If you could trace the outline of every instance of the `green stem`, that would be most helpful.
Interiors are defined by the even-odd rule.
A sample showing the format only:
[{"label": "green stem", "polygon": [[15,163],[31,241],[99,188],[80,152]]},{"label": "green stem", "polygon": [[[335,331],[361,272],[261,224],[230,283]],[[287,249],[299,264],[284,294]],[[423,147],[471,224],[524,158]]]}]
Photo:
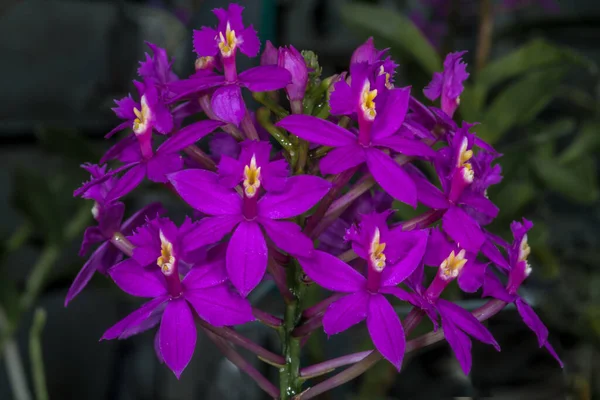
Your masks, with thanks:
[{"label": "green stem", "polygon": [[271,112],[266,108],[262,107],[257,110],[256,114],[258,122],[264,129],[268,131],[270,135],[274,137],[277,141],[287,152],[291,154],[295,151],[293,145],[290,140],[288,136],[285,132],[274,126],[270,119]]},{"label": "green stem", "polygon": [[28,310],[33,304],[39,295],[46,281],[47,276],[57,260],[60,254],[60,249],[58,245],[54,244],[47,245],[38,259],[27,280],[25,291],[20,300],[20,304],[21,310]]},{"label": "green stem", "polygon": [[46,312],[42,309],[37,309],[35,313],[33,323],[30,332],[29,347],[33,381],[36,398],[38,400],[48,400],[49,396],[47,390],[44,367],[41,337],[46,320]]},{"label": "green stem", "polygon": [[3,355],[5,360],[5,365],[8,377],[8,380],[15,400],[31,400],[31,394],[27,385],[27,381],[18,347],[16,341],[10,336],[12,330],[11,326],[3,309],[0,307],[0,334],[2,334],[3,341],[3,345],[0,349],[4,349]]},{"label": "green stem", "polygon": [[289,115],[290,113],[277,103],[269,96],[267,92],[253,92],[253,98],[264,106],[280,118],[283,118]]},{"label": "green stem", "polygon": [[491,0],[481,0],[480,4],[479,27],[477,38],[476,63],[476,71],[479,72],[484,68],[488,60],[491,50],[493,35],[493,5]]}]

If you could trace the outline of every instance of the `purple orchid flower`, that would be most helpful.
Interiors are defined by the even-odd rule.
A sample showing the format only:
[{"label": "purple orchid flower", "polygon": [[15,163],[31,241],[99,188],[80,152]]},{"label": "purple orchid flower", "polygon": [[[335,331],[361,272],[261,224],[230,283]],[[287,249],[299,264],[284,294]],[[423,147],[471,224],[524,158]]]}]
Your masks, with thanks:
[{"label": "purple orchid flower", "polygon": [[[475,172],[471,163],[475,135],[469,132],[471,124],[465,124],[452,136],[448,136],[449,146],[439,150],[435,163],[442,187],[443,192],[427,180],[424,175],[415,168],[409,169],[416,185],[419,201],[433,209],[446,210],[442,220],[443,229],[458,243],[464,248],[476,253],[482,246],[487,239],[477,220],[463,209],[468,206],[470,210],[487,215],[491,219],[495,218],[499,210],[486,196],[480,189],[486,183],[477,183],[476,190],[471,189],[476,179]],[[495,178],[490,181],[485,177],[488,183],[493,182]]]},{"label": "purple orchid flower", "polygon": [[433,79],[424,90],[424,94],[429,100],[434,101],[441,96],[441,109],[450,117],[452,117],[460,102],[459,96],[464,89],[463,82],[470,76],[466,71],[466,63],[462,63],[462,57],[467,51],[448,53],[444,62],[444,69],[442,73],[437,72],[433,74]]},{"label": "purple orchid flower", "polygon": [[[283,187],[278,164],[271,162],[259,153],[266,148],[261,145],[251,144],[246,147],[237,163],[227,160],[219,166],[220,175],[207,171],[190,169],[171,174],[168,178],[180,196],[195,209],[211,216],[201,220],[197,228],[188,234],[189,245],[195,248],[220,241],[227,233],[233,231],[227,248],[226,263],[228,275],[234,285],[244,297],[257,286],[265,273],[268,257],[266,240],[261,228],[266,232],[266,236],[279,248],[293,255],[306,255],[312,253],[313,243],[301,233],[299,226],[292,222],[279,220],[295,217],[309,210],[329,191],[331,184],[322,178],[304,175],[288,177]],[[231,186],[240,181],[240,171],[242,176],[241,195]],[[281,190],[264,192],[265,184],[270,189],[276,188]],[[248,160],[249,151],[256,151]],[[262,177],[264,167],[266,177]]]},{"label": "purple orchid flower", "polygon": [[[335,147],[319,162],[322,174],[337,174],[365,163],[374,178],[386,192],[395,198],[412,206],[416,206],[416,191],[414,183],[405,170],[380,148],[390,149],[407,155],[432,157],[435,152],[423,142],[394,135],[400,127],[407,111],[410,88],[388,90],[384,88],[371,90],[368,75],[370,67],[364,63],[353,65],[352,88],[343,80],[337,83],[331,97],[332,112],[340,114],[357,114],[359,127],[358,135],[331,122],[307,115],[291,115],[280,121],[277,125],[310,142]],[[376,100],[381,91],[385,100],[382,108],[375,105],[382,103]]]},{"label": "purple orchid flower", "polygon": [[138,70],[138,75],[143,78],[145,82],[151,82],[158,90],[160,94],[160,98],[164,101],[168,95],[167,85],[172,82],[179,80],[178,76],[172,71],[172,61],[169,60],[166,50],[150,42],[146,42],[147,46],[152,50],[153,54],[151,57],[147,52],[145,55],[145,61],[141,61]]},{"label": "purple orchid flower", "polygon": [[545,347],[550,354],[557,360],[561,367],[564,367],[562,362],[552,346],[548,341],[548,330],[531,306],[518,294],[518,290],[523,282],[530,274],[532,270],[530,265],[527,259],[531,251],[527,241],[527,232],[533,227],[533,223],[524,218],[522,223],[515,221],[511,224],[511,229],[513,234],[514,240],[512,244],[505,246],[508,252],[509,260],[502,263],[497,264],[502,270],[508,274],[508,280],[505,286],[491,270],[486,271],[483,289],[483,295],[496,298],[509,303],[514,303],[525,324],[536,334],[540,348]]},{"label": "purple orchid flower", "polygon": [[167,219],[158,219],[149,222],[146,226],[139,229],[130,240],[136,245],[132,258],[123,261],[109,270],[110,276],[121,289],[132,296],[152,298],[151,300],[107,330],[100,340],[116,339],[124,339],[152,328],[160,323],[157,340],[157,348],[159,356],[178,378],[191,360],[195,347],[197,334],[192,309],[202,319],[214,326],[226,326],[243,324],[254,320],[252,309],[248,301],[237,294],[228,284],[223,259],[204,265],[195,266],[181,279],[181,263],[186,251],[182,241],[190,226],[189,222],[184,223],[180,229]]},{"label": "purple orchid flower", "polygon": [[239,126],[247,111],[241,92],[241,87],[245,87],[252,91],[258,92],[276,90],[284,87],[290,83],[292,78],[288,70],[272,65],[260,66],[246,70],[238,75],[235,57],[238,49],[249,57],[254,57],[258,54],[260,43],[255,31],[252,26],[245,28],[242,21],[242,15],[243,7],[236,4],[230,4],[228,10],[220,9],[213,10],[220,22],[217,30],[205,27],[198,31],[194,31],[194,48],[200,58],[210,64],[212,58],[219,56],[223,67],[224,75],[218,75],[204,72],[189,79],[179,81],[169,85],[169,89],[178,94],[171,99],[172,102],[199,92],[217,88],[212,95],[211,106],[216,116],[223,121]]},{"label": "purple orchid flower", "polygon": [[492,345],[500,352],[500,347],[489,331],[468,311],[449,301],[440,298],[441,294],[448,284],[458,277],[458,283],[462,290],[471,291],[480,284],[485,265],[481,269],[481,264],[475,260],[475,254],[469,253],[450,244],[439,230],[432,229],[424,259],[424,264],[434,265],[440,261],[437,274],[427,289],[423,287],[424,275],[423,265],[419,266],[405,282],[414,292],[409,293],[396,289],[398,297],[422,309],[433,323],[434,329],[438,329],[438,315],[447,341],[454,352],[465,374],[469,373],[472,365],[471,348],[471,342],[469,335],[484,343]]},{"label": "purple orchid flower", "polygon": [[400,371],[405,347],[405,336],[400,320],[384,294],[404,297],[405,292],[396,286],[406,279],[420,263],[426,249],[428,234],[427,230],[405,232],[400,228],[389,230],[385,221],[391,212],[364,214],[359,225],[348,230],[347,237],[358,256],[367,262],[366,278],[356,270],[332,255],[321,251],[315,251],[313,257],[308,258],[300,257],[299,261],[305,273],[318,284],[326,289],[346,294],[342,298],[332,303],[326,311],[323,318],[323,327],[328,336],[337,334],[366,319],[369,333],[377,350]]},{"label": "purple orchid flower", "polygon": [[167,183],[166,175],[179,170],[183,167],[183,160],[180,151],[206,136],[224,123],[217,121],[204,120],[189,125],[174,134],[159,146],[155,153],[151,146],[146,150],[140,147],[131,136],[124,139],[108,150],[101,160],[102,163],[112,159],[118,159],[126,164],[100,177],[87,182],[74,192],[75,197],[81,195],[94,186],[101,184],[118,173],[124,172],[114,185],[109,195],[111,202],[126,195],[140,184],[145,177],[154,182]]},{"label": "purple orchid flower", "polygon": [[382,82],[388,90],[394,87],[394,78],[395,71],[398,66],[390,57],[383,58],[389,49],[377,50],[374,45],[374,41],[371,36],[365,43],[360,46],[353,52],[350,63],[350,65],[364,63],[372,67],[372,74],[370,77],[372,81],[377,82],[375,87],[380,87]]},{"label": "purple orchid flower", "polygon": [[267,40],[265,44],[265,47],[262,54],[261,53],[260,65],[277,65],[279,57],[279,49],[273,45],[271,41]]},{"label": "purple orchid flower", "polygon": [[143,224],[147,218],[153,218],[166,212],[159,203],[153,203],[141,209],[124,222],[122,222],[125,206],[120,201],[100,206],[97,201],[92,210],[94,217],[98,222],[97,226],[88,227],[85,232],[79,255],[84,256],[93,244],[99,243],[97,249],[93,252],[76,277],[69,289],[64,303],[65,307],[82,291],[89,282],[96,271],[105,275],[108,269],[117,263],[123,258],[122,253],[110,241],[115,232],[120,232],[125,235],[131,234],[133,230]]}]

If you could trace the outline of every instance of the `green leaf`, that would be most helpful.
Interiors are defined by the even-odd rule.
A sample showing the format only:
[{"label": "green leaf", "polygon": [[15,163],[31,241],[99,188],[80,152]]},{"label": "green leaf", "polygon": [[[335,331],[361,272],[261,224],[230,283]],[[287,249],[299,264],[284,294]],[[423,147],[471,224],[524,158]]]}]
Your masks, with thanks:
[{"label": "green leaf", "polygon": [[492,144],[496,142],[506,133],[514,127],[526,124],[536,117],[550,102],[556,96],[560,82],[566,72],[566,67],[557,67],[534,72],[527,75],[509,86],[496,97],[485,113],[482,119],[483,124],[477,127],[477,132],[480,137]]},{"label": "green leaf", "polygon": [[14,176],[14,191],[12,197],[13,206],[22,213],[27,220],[29,220],[35,231],[43,234],[45,238],[51,242],[56,243],[62,240],[62,234],[63,224],[65,220],[64,215],[64,209],[59,202],[61,195],[52,188],[48,179],[32,171],[26,170],[17,170]]},{"label": "green leaf", "polygon": [[560,154],[559,158],[560,164],[567,164],[573,162],[583,156],[595,152],[600,146],[600,122],[587,122],[582,127],[577,136],[569,146]]},{"label": "green leaf", "polygon": [[582,66],[592,71],[596,70],[595,64],[585,57],[569,48],[556,46],[542,39],[534,39],[511,53],[492,62],[483,69],[477,78],[477,84],[489,88],[503,81],[526,73],[532,70],[555,65],[573,64]]},{"label": "green leaf", "polygon": [[428,74],[441,70],[441,59],[431,44],[410,19],[395,11],[382,7],[377,7],[361,4],[350,4],[341,8],[341,17],[348,25],[376,38],[386,45],[390,45],[393,50],[399,50],[413,57]]},{"label": "green leaf", "polygon": [[79,164],[83,162],[87,162],[97,160],[99,156],[82,134],[79,133],[75,130],[50,127],[37,127],[36,134],[41,144],[42,148],[49,152],[59,155],[61,158],[70,160]]},{"label": "green leaf", "polygon": [[511,181],[500,186],[499,191],[494,196],[490,197],[501,210],[501,215],[503,219],[509,219],[513,220],[519,217],[516,215],[528,204],[535,199],[536,191],[532,182],[523,180],[521,181]]},{"label": "green leaf", "polygon": [[561,194],[572,201],[583,204],[592,204],[600,198],[600,191],[598,187],[595,164],[594,159],[589,156],[582,157],[575,162],[568,165],[559,164],[556,160],[548,157],[535,156],[531,161],[533,167],[539,178],[551,189]]}]

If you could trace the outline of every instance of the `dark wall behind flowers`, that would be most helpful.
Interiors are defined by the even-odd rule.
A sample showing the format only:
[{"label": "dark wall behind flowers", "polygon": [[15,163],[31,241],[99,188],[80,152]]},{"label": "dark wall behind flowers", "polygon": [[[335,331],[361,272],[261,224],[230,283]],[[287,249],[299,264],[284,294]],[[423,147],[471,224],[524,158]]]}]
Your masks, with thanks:
[{"label": "dark wall behind flowers", "polygon": [[[534,271],[525,293],[542,313],[568,366],[559,372],[548,357],[535,350],[534,337],[509,310],[489,326],[507,351],[490,364],[486,349],[475,346],[475,363],[484,366],[468,377],[463,376],[444,344],[414,357],[399,377],[383,364],[350,387],[357,398],[444,398],[447,394],[472,393],[509,398],[589,398],[600,393],[599,374],[600,303],[598,149],[600,145],[598,83],[600,5],[595,1],[441,1],[309,1],[245,0],[245,18],[254,23],[262,38],[316,52],[326,75],[343,70],[353,49],[371,35],[379,48],[388,46],[401,67],[396,80],[400,86],[410,81],[418,94],[449,51],[466,50],[470,75],[459,111],[465,120],[483,122],[478,132],[508,156],[502,159],[504,181],[488,193],[500,206],[499,229],[521,214],[537,222],[530,235]],[[80,234],[91,218],[89,203],[71,198],[72,190],[87,177],[75,166],[84,161],[96,159],[107,146],[100,138],[116,124],[111,101],[135,89],[130,85],[145,50],[144,39],[164,46],[175,59],[174,69],[181,74],[194,70],[190,29],[212,23],[211,8],[226,6],[226,1],[78,1],[6,0],[0,7],[0,43],[2,87],[0,94],[1,193],[0,264],[0,399],[12,398],[8,377],[22,369],[32,388],[29,336],[47,315],[42,342],[47,384],[51,399],[261,399],[261,392],[207,343],[198,344],[204,355],[189,366],[194,372],[178,382],[155,361],[150,335],[133,342],[96,343],[104,330],[133,306],[100,278],[92,282],[92,289],[64,310],[65,293],[83,261],[76,256]],[[183,210],[163,192],[146,191],[132,202],[145,203],[158,198],[183,216]],[[276,343],[267,331],[249,331],[255,340],[275,349]],[[482,6],[488,2],[494,17],[483,22],[490,36],[480,35]],[[268,306],[273,292],[255,293],[257,302]],[[316,359],[322,350],[324,339],[310,345]],[[337,392],[329,398],[349,398],[348,392]],[[345,344],[338,338],[329,341],[332,346]],[[422,388],[434,378],[439,386]],[[464,298],[466,307],[477,306]]]}]

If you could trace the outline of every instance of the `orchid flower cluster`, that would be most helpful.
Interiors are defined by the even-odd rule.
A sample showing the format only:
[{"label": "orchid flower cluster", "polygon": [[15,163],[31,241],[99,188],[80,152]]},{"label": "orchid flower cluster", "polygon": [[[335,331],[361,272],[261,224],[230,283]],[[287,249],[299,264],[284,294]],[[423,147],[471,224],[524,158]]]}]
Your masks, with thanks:
[{"label": "orchid flower cluster", "polygon": [[[123,122],[109,133],[128,132],[100,159],[100,165],[84,164],[91,177],[74,194],[94,201],[92,212],[97,224],[86,229],[80,255],[97,245],[67,294],[65,305],[84,289],[96,271],[109,277],[125,293],[150,300],[103,333],[102,339],[124,339],[156,327],[155,347],[158,358],[179,378],[194,355],[198,326],[234,362],[274,398],[310,399],[359,375],[383,357],[400,371],[405,353],[445,337],[466,374],[471,370],[471,338],[501,349],[482,322],[512,302],[542,345],[561,363],[548,340],[548,330],[518,292],[531,270],[527,232],[533,225],[527,220],[512,223],[513,241],[506,241],[485,229],[500,211],[488,197],[486,189],[502,180],[497,151],[475,135],[476,124],[453,121],[468,74],[463,52],[451,53],[422,93],[439,106],[422,104],[414,95],[414,87],[396,87],[394,77],[397,64],[370,39],[354,51],[348,72],[323,79],[315,54],[267,43],[258,66],[239,73],[235,62],[239,52],[250,58],[259,55],[260,42],[253,27],[242,23],[242,7],[232,3],[228,9],[214,9],[219,26],[194,31],[195,74],[181,80],[173,71],[165,50],[149,43],[152,52],[140,64],[136,95],[117,100],[114,112]],[[309,336],[322,328],[329,337],[365,321],[374,349],[301,368],[300,351]],[[123,199],[146,180],[168,189],[189,206],[190,215],[177,227],[161,204],[154,203],[134,212],[126,221]],[[282,352],[276,355],[244,337],[231,327],[257,320],[280,332]],[[251,306],[247,295],[268,280],[280,290],[285,312],[278,317]],[[491,298],[486,305],[471,313],[446,298],[444,291],[455,281],[463,292]],[[245,348],[279,369],[281,377],[278,389],[237,353],[235,346]],[[399,220],[393,204],[424,205],[427,211],[410,220]],[[313,284],[332,292],[321,303],[305,305],[304,292]],[[434,332],[407,342],[407,336],[425,317],[431,321]],[[347,365],[352,366],[306,390],[302,385],[308,380]],[[254,114],[247,106],[242,92],[247,92],[264,105]],[[411,305],[413,310],[402,321],[391,303]],[[279,104],[284,93],[289,107]]]}]

